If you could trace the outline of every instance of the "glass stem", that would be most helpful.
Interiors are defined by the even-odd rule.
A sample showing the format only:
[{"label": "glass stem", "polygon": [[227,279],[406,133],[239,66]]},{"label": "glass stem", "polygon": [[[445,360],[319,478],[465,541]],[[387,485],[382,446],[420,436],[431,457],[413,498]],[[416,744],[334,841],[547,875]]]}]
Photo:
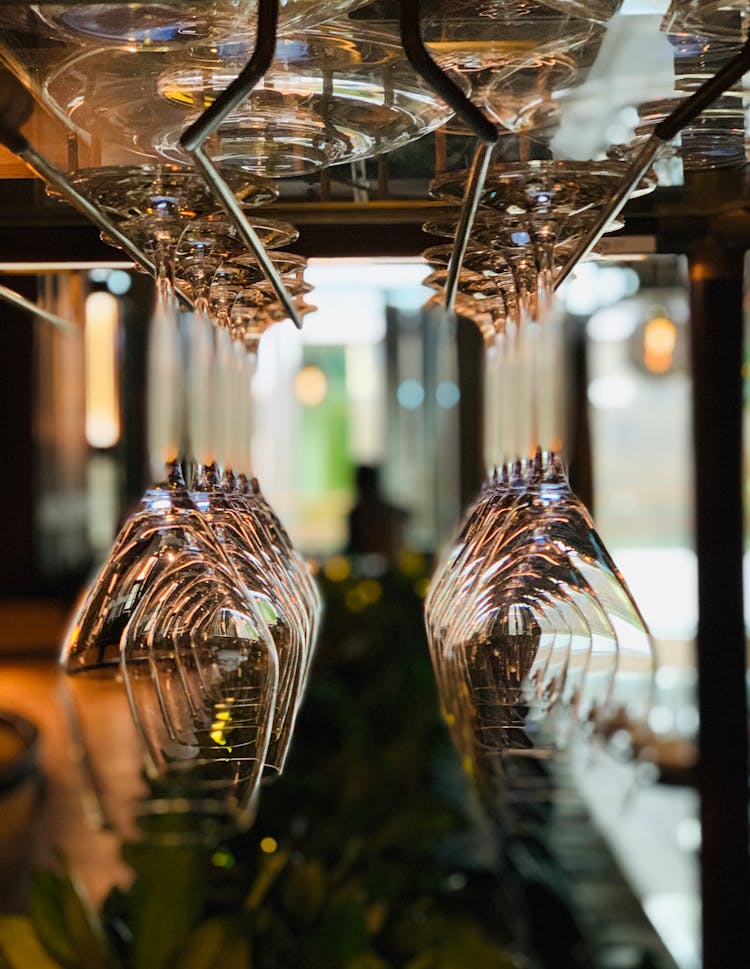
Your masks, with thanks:
[{"label": "glass stem", "polygon": [[487,478],[491,479],[493,471],[500,459],[496,452],[497,436],[496,426],[501,417],[498,406],[496,390],[497,377],[496,366],[497,349],[493,337],[486,335],[484,341],[483,370],[483,437],[482,456]]},{"label": "glass stem", "polygon": [[257,348],[245,349],[244,354],[243,388],[244,394],[242,400],[242,411],[244,420],[243,437],[243,455],[244,459],[243,466],[248,476],[252,476],[253,472],[252,447],[252,441],[254,429],[254,419],[253,381],[257,371],[258,359]]},{"label": "glass stem", "polygon": [[148,405],[147,437],[150,468],[152,480],[157,481],[162,479],[165,467],[170,468],[178,462],[181,448],[182,426],[181,418],[182,406],[182,365],[178,326],[178,310],[168,264],[164,258],[157,258],[156,302],[149,330],[147,376],[147,397]]}]

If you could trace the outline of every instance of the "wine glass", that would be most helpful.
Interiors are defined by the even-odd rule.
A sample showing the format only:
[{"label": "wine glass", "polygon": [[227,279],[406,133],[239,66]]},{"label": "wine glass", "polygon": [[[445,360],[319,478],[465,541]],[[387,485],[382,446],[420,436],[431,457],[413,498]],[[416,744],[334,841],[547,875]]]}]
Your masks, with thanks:
[{"label": "wine glass", "polygon": [[[437,94],[415,75],[404,58],[398,38],[390,33],[338,22],[279,39],[273,65],[248,96],[221,124],[210,140],[211,157],[223,167],[275,177],[304,175],[330,165],[357,160],[397,148],[441,126],[453,114]],[[79,130],[96,141],[109,159],[137,150],[145,158],[183,164],[189,161],[180,144],[181,135],[244,68],[252,52],[252,43],[241,41],[176,52],[135,51],[105,48],[81,51],[48,69],[43,80],[44,98]]]},{"label": "wine glass", "polygon": [[[149,333],[148,372],[148,449],[153,481],[161,482],[146,492],[138,510],[126,520],[105,563],[76,611],[64,644],[62,665],[72,675],[92,669],[116,676],[117,656],[122,635],[141,597],[168,566],[176,548],[195,547],[208,562],[217,560],[226,564],[221,548],[194,506],[186,490],[179,461],[182,450],[183,367],[173,275],[173,255],[185,222],[211,203],[200,179],[195,173],[170,168],[116,169],[77,172],[73,181],[109,210],[119,213],[125,231],[141,234],[144,248],[149,248],[157,268],[157,299]],[[265,183],[245,184],[250,198],[267,201],[274,193]],[[257,627],[264,629],[261,617],[256,616]],[[245,611],[257,610],[251,600]]]},{"label": "wine glass", "polygon": [[[190,495],[238,575],[255,600],[269,630],[278,660],[279,685],[273,717],[273,725],[264,764],[265,772],[281,772],[290,743],[302,688],[302,673],[305,663],[307,645],[305,624],[297,604],[299,596],[284,567],[280,564],[267,535],[260,532],[255,521],[240,512],[233,488],[226,489],[227,480],[219,470],[226,459],[228,441],[226,435],[222,441],[214,440],[215,448],[204,445],[208,451],[196,454],[197,464]],[[235,403],[221,390],[231,382],[231,338],[227,329],[219,328],[216,332],[216,369],[212,397],[215,426],[226,426],[235,416],[227,411],[226,403]]]},{"label": "wine glass", "polygon": [[673,0],[667,15],[667,21],[671,32],[682,31],[702,38],[737,43],[746,40],[749,9],[746,0],[677,0]]},{"label": "wine glass", "polygon": [[[307,641],[312,644],[308,651],[307,672],[312,658],[322,612],[322,603],[318,588],[306,563],[295,549],[280,521],[263,495],[257,480],[252,473],[251,431],[248,426],[240,443],[241,465],[247,472],[239,476],[236,500],[245,513],[258,522],[284,566],[285,573],[293,576],[297,587],[301,590],[308,631]],[[267,283],[260,283],[242,290],[236,297],[230,317],[229,326],[238,343],[245,348],[244,365],[247,375],[244,381],[244,388],[248,391],[257,365],[257,357],[262,336],[270,326],[284,319],[286,314]],[[309,288],[302,278],[305,260],[288,254],[271,253],[272,258],[279,256],[279,265],[297,280],[287,277],[289,290],[296,299],[298,312],[303,315],[313,309],[302,299]],[[244,407],[248,419],[252,413],[252,394]],[[245,255],[236,260],[248,267],[252,262]]]},{"label": "wine glass", "polygon": [[[481,198],[482,205],[493,210],[497,219],[492,245],[504,255],[514,275],[519,310],[510,349],[527,361],[529,405],[525,418],[522,407],[520,419],[527,422],[522,435],[528,443],[527,456],[532,456],[538,444],[546,451],[560,450],[562,433],[559,424],[562,407],[559,394],[550,394],[544,383],[555,373],[554,361],[561,345],[560,326],[547,310],[551,303],[555,277],[555,251],[566,238],[579,232],[578,224],[604,205],[624,175],[624,164],[541,160],[524,163],[491,164]],[[460,203],[469,173],[464,170],[439,176],[431,185],[431,193],[441,199]],[[654,190],[655,178],[645,177],[638,189],[639,194]]]},{"label": "wine glass", "polygon": [[[681,131],[671,148],[671,155],[680,157],[684,171],[723,167],[737,167],[747,162],[747,135],[745,129],[745,115],[741,97],[734,97],[731,93],[719,99],[703,111],[697,119]],[[611,146],[607,154],[613,160],[629,162],[651,134],[655,127],[671,113],[689,92],[679,96],[641,103],[638,107],[640,123],[636,128],[634,139],[624,144]]]},{"label": "wine glass", "polygon": [[166,844],[213,843],[250,825],[271,728],[278,681],[277,657],[268,633],[234,573],[215,557],[208,558],[203,547],[178,542],[164,555],[168,562],[146,586],[122,634],[118,661],[114,648],[105,666],[81,662],[82,656],[71,655],[66,687],[91,790],[95,795],[99,823],[128,837]]},{"label": "wine glass", "polygon": [[[224,316],[215,333],[217,351],[214,401],[214,428],[231,430],[214,449],[224,473],[216,468],[195,487],[194,499],[210,520],[215,531],[223,535],[236,566],[250,586],[263,591],[280,658],[281,686],[274,732],[267,757],[267,770],[282,770],[316,638],[319,597],[308,570],[291,545],[278,520],[248,484],[252,402],[252,384],[258,343],[264,329],[283,314],[269,286],[257,282],[261,274],[251,256],[244,255],[223,261],[212,281],[209,299],[213,308],[220,308]],[[302,276],[305,260],[289,253],[271,253],[277,269],[287,279]],[[247,312],[241,312],[243,297],[252,316],[252,334],[245,332]],[[276,307],[274,316],[261,311],[268,306]]]},{"label": "wine glass", "polygon": [[[240,364],[249,357],[230,336],[230,309],[240,292],[255,288],[262,277],[256,262],[248,259],[246,265],[233,264],[240,250],[230,228],[217,214],[189,222],[182,233],[176,254],[178,274],[188,279],[195,302],[195,313],[186,318],[188,355],[188,435],[194,464],[190,495],[243,583],[253,596],[274,640],[279,668],[279,685],[270,740],[265,758],[265,773],[282,771],[304,685],[303,674],[312,645],[307,615],[301,602],[302,595],[286,562],[278,555],[268,531],[241,510],[242,497],[233,470],[242,467],[241,450],[234,427],[247,433],[248,394],[252,374]],[[256,220],[262,240],[274,246],[293,240],[297,232],[290,226],[270,220]],[[282,275],[299,272],[305,261],[291,255],[275,253],[272,258]],[[211,315],[217,307],[223,310],[222,326]]]},{"label": "wine glass", "polygon": [[[70,698],[77,751],[98,808],[98,823],[130,833],[129,797],[142,803],[142,814],[179,814],[183,818],[176,827],[159,821],[145,832],[150,838],[214,837],[214,822],[208,818],[186,823],[183,812],[191,805],[175,803],[176,788],[150,785],[150,794],[133,779],[133,724],[123,715],[126,687],[131,690],[130,669],[123,669],[123,651],[142,648],[144,624],[148,626],[166,657],[173,655],[174,620],[188,623],[180,628],[201,637],[200,646],[221,657],[221,642],[206,637],[220,635],[213,624],[218,614],[194,612],[209,605],[206,588],[213,590],[213,607],[228,619],[224,635],[232,639],[233,661],[247,671],[247,684],[251,667],[257,675],[262,698],[255,706],[256,722],[244,724],[245,743],[256,745],[243,756],[243,796],[231,804],[239,824],[260,768],[249,770],[249,762],[263,764],[271,721],[278,676],[275,648],[256,601],[239,578],[207,524],[188,497],[182,477],[175,466],[169,492],[164,485],[146,493],[139,511],[129,518],[118,535],[109,558],[80,607],[64,645],[61,661]],[[140,710],[133,707],[134,723],[141,735],[145,729],[170,730],[165,712],[154,694]],[[192,613],[177,595],[187,574],[200,583],[200,592]],[[147,776],[156,777],[165,765],[148,763]],[[125,773],[126,792],[119,788],[118,772]],[[124,736],[112,737],[114,728],[123,730]],[[170,752],[178,761],[181,756],[176,747]],[[104,699],[108,708],[102,721]]]},{"label": "wine glass", "polygon": [[[481,202],[494,211],[491,218],[480,213],[459,284],[466,300],[458,305],[480,327],[485,343],[485,381],[503,389],[484,388],[488,412],[500,405],[505,418],[485,420],[485,456],[500,462],[445,565],[438,572],[426,601],[426,624],[444,712],[465,763],[473,774],[497,776],[508,757],[548,755],[569,738],[571,724],[591,735],[618,721],[619,695],[647,693],[653,670],[653,647],[637,607],[570,489],[556,450],[562,442],[546,376],[560,373],[560,328],[549,325],[551,298],[561,247],[574,244],[582,222],[593,217],[617,185],[622,172],[597,163],[533,162],[491,166]],[[467,172],[442,175],[432,186],[437,197],[457,202],[463,198]],[[435,266],[445,253],[433,247],[428,253]],[[628,691],[622,686],[633,675],[640,688]],[[440,286],[445,273],[438,268],[430,278]],[[494,785],[481,782],[487,797]],[[646,703],[633,713],[644,716]]]},{"label": "wine glass", "polygon": [[[107,43],[112,46],[121,45],[146,51],[157,51],[176,47],[181,48],[228,41],[239,35],[254,37],[256,32],[257,0],[209,0],[203,3],[192,0],[160,0],[156,2],[120,3],[114,2],[50,4],[33,5],[32,9],[43,22],[56,33],[83,42]],[[365,0],[281,0],[278,22],[281,29],[306,27],[357,8]]]}]

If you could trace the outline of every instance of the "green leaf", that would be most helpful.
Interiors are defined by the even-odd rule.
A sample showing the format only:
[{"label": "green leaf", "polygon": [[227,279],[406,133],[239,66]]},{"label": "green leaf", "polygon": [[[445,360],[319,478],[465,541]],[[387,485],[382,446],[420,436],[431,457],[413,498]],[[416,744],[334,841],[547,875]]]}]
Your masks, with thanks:
[{"label": "green leaf", "polygon": [[312,924],[318,916],[325,900],[326,892],[326,873],[320,862],[315,859],[290,866],[285,882],[283,897],[284,903],[289,912],[304,925],[308,926]]},{"label": "green leaf", "polygon": [[182,953],[175,963],[182,969],[251,969],[251,956],[249,942],[241,926],[236,920],[225,918],[213,918],[203,922],[188,936]]},{"label": "green leaf", "polygon": [[185,940],[200,917],[205,901],[207,881],[205,851],[187,846],[165,846],[145,845],[140,849],[130,851],[137,875],[131,894],[132,927],[135,939],[133,969],[165,969],[173,966],[175,953],[183,948]]},{"label": "green leaf", "polygon": [[63,871],[64,900],[66,916],[77,958],[76,969],[111,969],[115,964],[101,920],[89,901],[82,886],[73,875],[65,860],[61,857],[60,861]]},{"label": "green leaf", "polygon": [[40,940],[52,957],[70,969],[111,969],[116,964],[109,947],[101,921],[89,903],[82,888],[67,867],[65,860],[61,859],[62,872],[40,871],[35,873],[32,879],[30,895],[30,910],[33,923]]},{"label": "green leaf", "polygon": [[346,963],[345,969],[391,969],[390,964],[385,961],[376,954],[371,952],[360,955]]},{"label": "green leaf", "polygon": [[514,969],[514,962],[508,952],[487,939],[483,934],[479,924],[468,922],[453,923],[446,921],[444,938],[437,944],[413,959],[407,964],[406,969],[465,969],[470,966],[474,969]]},{"label": "green leaf", "polygon": [[60,963],[52,961],[43,948],[37,936],[30,918],[18,915],[1,915],[0,920],[0,969],[56,969],[60,969]]},{"label": "green leaf", "polygon": [[58,962],[67,968],[75,965],[75,950],[65,916],[63,898],[64,891],[61,877],[50,870],[40,870],[33,873],[30,886],[29,905],[32,923],[39,939],[47,952]]},{"label": "green leaf", "polygon": [[262,904],[269,890],[288,862],[290,855],[289,850],[277,850],[274,854],[263,854],[260,869],[250,890],[245,898],[245,908],[250,911],[256,911]]},{"label": "green leaf", "polygon": [[336,969],[347,966],[353,959],[368,952],[370,948],[370,942],[366,927],[365,909],[362,900],[355,896],[350,895],[340,899],[328,909],[320,928],[311,941],[312,966],[316,969]]}]

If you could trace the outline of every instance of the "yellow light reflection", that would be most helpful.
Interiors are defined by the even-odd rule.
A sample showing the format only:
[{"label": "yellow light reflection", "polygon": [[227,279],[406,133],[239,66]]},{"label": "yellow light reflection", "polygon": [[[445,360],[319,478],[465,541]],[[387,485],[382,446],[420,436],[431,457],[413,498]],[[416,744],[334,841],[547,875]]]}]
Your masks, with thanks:
[{"label": "yellow light reflection", "polygon": [[323,571],[327,579],[332,582],[341,582],[347,579],[351,574],[351,565],[348,559],[343,556],[333,556],[324,564]]},{"label": "yellow light reflection", "polygon": [[119,389],[118,383],[117,344],[119,308],[117,299],[109,292],[94,292],[87,297],[85,307],[85,366],[86,400],[85,428],[86,440],[94,448],[109,448],[117,444],[120,436]]}]

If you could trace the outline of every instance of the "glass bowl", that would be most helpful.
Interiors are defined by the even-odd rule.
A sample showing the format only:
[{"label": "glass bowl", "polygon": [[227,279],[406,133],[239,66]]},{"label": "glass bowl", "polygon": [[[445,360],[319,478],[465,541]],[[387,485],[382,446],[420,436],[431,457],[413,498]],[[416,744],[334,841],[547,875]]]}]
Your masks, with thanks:
[{"label": "glass bowl", "polygon": [[[257,21],[257,0],[188,0],[161,0],[154,3],[131,3],[121,2],[95,3],[37,4],[32,7],[37,16],[57,34],[83,42],[103,43],[153,51],[227,41],[240,36],[255,38]],[[304,29],[345,14],[363,4],[367,0],[281,0],[279,14],[279,30]]]},{"label": "glass bowl", "polygon": [[[350,27],[339,25],[284,39],[279,45],[280,56],[248,98],[222,124],[207,146],[213,159],[224,166],[274,177],[301,175],[329,165],[352,161],[391,150],[441,126],[453,113],[414,73],[406,62],[398,42],[389,34],[358,30],[355,38]],[[145,160],[179,163],[188,161],[178,142],[182,133],[243,68],[250,53],[246,45],[234,44],[200,51],[149,53],[107,49],[87,51],[63,62],[44,80],[44,94],[90,141],[98,138],[102,123],[108,125],[109,138],[117,138],[117,148],[135,151]]]}]

